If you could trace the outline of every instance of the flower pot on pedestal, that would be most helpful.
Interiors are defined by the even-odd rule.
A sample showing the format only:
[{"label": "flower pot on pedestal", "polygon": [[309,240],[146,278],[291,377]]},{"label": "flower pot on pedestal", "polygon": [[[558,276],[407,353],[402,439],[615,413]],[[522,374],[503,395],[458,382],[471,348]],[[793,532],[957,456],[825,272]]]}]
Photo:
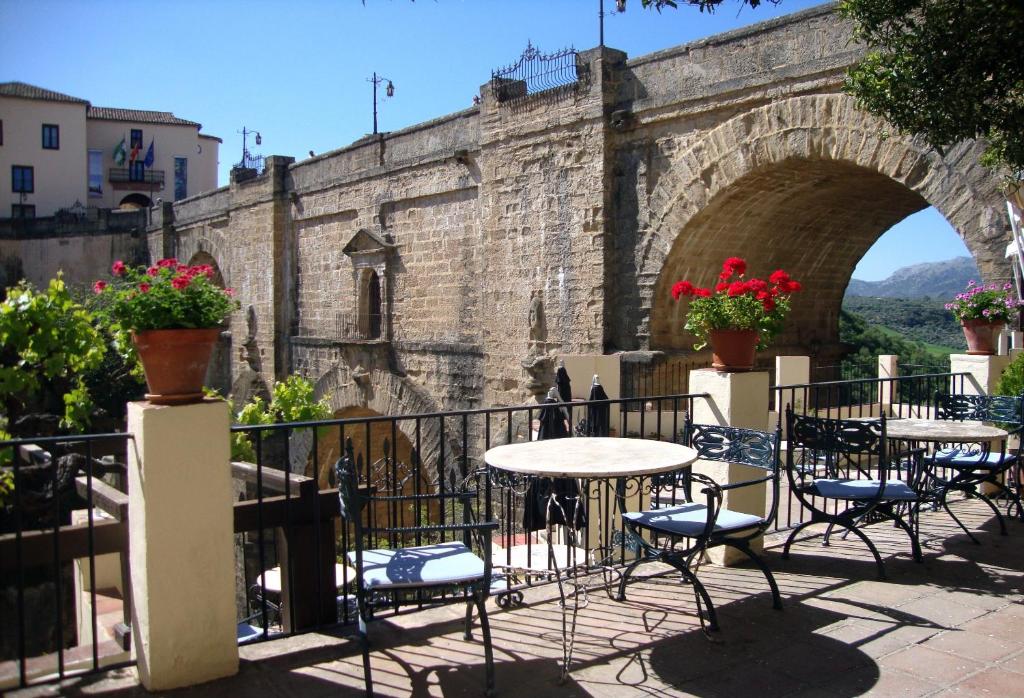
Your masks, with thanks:
[{"label": "flower pot on pedestal", "polygon": [[132,338],[142,363],[149,391],[145,398],[155,404],[170,405],[185,404],[202,401],[203,397],[202,389],[212,352],[221,332],[220,327],[201,329],[167,329],[138,331],[133,333]]},{"label": "flower pot on pedestal", "polygon": [[968,346],[967,355],[995,355],[997,348],[999,335],[1005,323],[1001,322],[993,322],[982,319],[963,320],[962,324],[963,330]]},{"label": "flower pot on pedestal", "polygon": [[713,355],[712,367],[716,370],[722,372],[739,372],[752,370],[754,366],[755,352],[759,333],[755,330],[724,329],[710,331],[709,342],[711,346]]}]

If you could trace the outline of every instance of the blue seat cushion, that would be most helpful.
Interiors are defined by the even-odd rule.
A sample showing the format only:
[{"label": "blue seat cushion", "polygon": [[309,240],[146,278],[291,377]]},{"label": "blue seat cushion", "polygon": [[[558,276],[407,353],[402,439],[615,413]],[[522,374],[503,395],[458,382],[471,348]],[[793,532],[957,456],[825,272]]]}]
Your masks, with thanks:
[{"label": "blue seat cushion", "polygon": [[967,448],[963,449],[954,447],[937,450],[930,459],[936,466],[966,469],[983,469],[996,470],[1013,464],[1016,460],[1016,453],[1008,453],[1002,454],[998,451],[986,453],[982,450]]},{"label": "blue seat cushion", "polygon": [[[696,537],[704,531],[707,522],[708,510],[706,505],[698,503],[689,503],[681,505],[659,508],[646,511],[624,513],[622,517],[638,525],[656,531],[679,536]],[[764,523],[764,518],[723,508],[719,512],[714,528],[714,533],[734,532],[759,526]]]},{"label": "blue seat cushion", "polygon": [[[820,496],[828,498],[850,500],[870,500],[878,496],[882,481],[875,479],[815,479],[814,484],[815,488]],[[886,480],[883,496],[885,501],[893,500],[908,501],[913,501],[917,499],[917,493],[905,483],[899,480]]]},{"label": "blue seat cushion", "polygon": [[254,626],[247,622],[243,621],[238,623],[236,629],[237,643],[240,644],[254,640],[261,637],[263,632],[262,628]]},{"label": "blue seat cushion", "polygon": [[[431,545],[405,548],[364,550],[362,575],[364,586],[370,589],[419,587],[465,583],[481,579],[484,574],[484,562],[461,542],[448,542]],[[349,560],[354,564],[356,559],[355,552],[351,550],[348,554]]]}]

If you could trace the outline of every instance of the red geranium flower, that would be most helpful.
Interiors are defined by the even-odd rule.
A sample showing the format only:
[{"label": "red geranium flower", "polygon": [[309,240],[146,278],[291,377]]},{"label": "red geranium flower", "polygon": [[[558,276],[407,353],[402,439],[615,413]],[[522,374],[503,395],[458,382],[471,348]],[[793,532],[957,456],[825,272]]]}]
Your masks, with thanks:
[{"label": "red geranium flower", "polygon": [[123,275],[125,271],[125,266],[124,261],[118,260],[113,263],[111,270],[111,273],[115,276],[119,277]]},{"label": "red geranium flower", "polygon": [[728,275],[735,274],[742,277],[746,272],[747,264],[744,259],[737,257],[730,257],[725,260],[722,269],[727,279]]},{"label": "red geranium flower", "polygon": [[712,294],[711,290],[707,288],[699,287],[694,289],[694,296],[706,298],[711,296]]},{"label": "red geranium flower", "polygon": [[107,285],[106,281],[99,280],[94,283],[93,288],[94,293],[98,294],[103,292]]},{"label": "red geranium flower", "polygon": [[730,284],[724,281],[720,281],[715,287],[715,292],[722,292],[727,290],[730,286]]},{"label": "red geranium flower", "polygon": [[762,305],[765,311],[770,313],[775,309],[776,305],[775,301],[770,297],[762,300]]},{"label": "red geranium flower", "polygon": [[151,288],[150,284],[145,282],[141,282],[138,287],[140,292],[144,293],[148,292]]},{"label": "red geranium flower", "polygon": [[146,271],[147,275],[151,277],[156,277],[159,273],[159,268],[155,266],[150,266]]},{"label": "red geranium flower", "polygon": [[166,258],[158,261],[157,266],[162,268],[165,267],[177,267],[179,263],[176,258]]},{"label": "red geranium flower", "polygon": [[748,288],[746,283],[741,281],[736,281],[729,285],[728,290],[728,296],[733,297],[744,295],[747,292]]},{"label": "red geranium flower", "polygon": [[191,278],[185,275],[180,275],[172,279],[172,287],[177,290],[182,290],[188,287],[191,281]]},{"label": "red geranium flower", "polygon": [[[679,281],[672,287],[672,295],[674,299],[678,301],[681,296],[692,296],[694,289],[693,284],[688,281]],[[212,267],[208,276],[212,279]]]},{"label": "red geranium flower", "polygon": [[802,286],[799,282],[795,281],[788,281],[783,287],[783,291],[787,293],[791,293],[796,292],[802,290]]},{"label": "red geranium flower", "polygon": [[781,269],[776,269],[769,277],[769,281],[773,284],[780,285],[780,286],[791,280],[789,274]]}]

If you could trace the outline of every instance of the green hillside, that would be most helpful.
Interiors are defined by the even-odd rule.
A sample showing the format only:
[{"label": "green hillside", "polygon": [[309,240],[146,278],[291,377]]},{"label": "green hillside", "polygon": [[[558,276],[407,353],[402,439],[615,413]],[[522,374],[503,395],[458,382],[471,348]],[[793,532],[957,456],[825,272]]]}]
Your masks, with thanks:
[{"label": "green hillside", "polygon": [[[904,332],[870,322],[865,317],[849,311],[844,304],[844,309],[840,315],[840,340],[849,345],[853,351],[842,362],[851,366],[858,365],[874,365],[879,354],[897,354],[900,358],[900,365],[906,367],[915,366],[914,372],[948,371],[948,354],[957,349],[947,346],[941,346],[908,338]],[[895,299],[885,299],[889,302]]]},{"label": "green hillside", "polygon": [[962,331],[952,314],[944,308],[944,300],[929,298],[882,298],[847,296],[843,302],[843,310],[863,319],[867,325],[887,328],[897,339],[931,345],[936,352],[965,351],[966,346]]}]

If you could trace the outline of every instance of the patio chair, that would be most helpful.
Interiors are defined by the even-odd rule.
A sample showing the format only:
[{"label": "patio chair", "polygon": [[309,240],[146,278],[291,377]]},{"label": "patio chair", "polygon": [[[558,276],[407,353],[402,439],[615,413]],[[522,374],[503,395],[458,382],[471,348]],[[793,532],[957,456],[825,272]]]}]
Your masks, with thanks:
[{"label": "patio chair", "polygon": [[[728,546],[745,554],[763,572],[771,591],[773,608],[782,609],[779,590],[771,571],[751,546],[751,541],[763,534],[776,517],[779,489],[779,430],[773,433],[724,426],[695,424],[687,417],[684,429],[684,443],[697,451],[699,459],[746,465],[764,472],[749,480],[721,485],[704,475],[692,472],[690,467],[653,481],[654,507],[645,511],[623,513],[626,542],[637,554],[637,559],[623,571],[619,587],[619,600],[624,600],[626,586],[632,573],[640,564],[658,560],[679,570],[684,581],[693,585],[699,614],[703,625],[705,619],[700,607],[706,608],[708,630],[718,630],[718,624],[713,602],[696,574],[705,552],[710,548]],[[770,483],[770,500],[766,515],[748,514],[722,507],[723,492]],[[666,538],[664,545],[655,545],[641,538],[641,530]],[[705,502],[694,501],[691,497],[693,483],[701,487]]]},{"label": "patio chair", "polygon": [[[352,442],[348,441],[342,458],[335,464],[342,522],[353,529],[353,549],[347,555],[356,570],[356,601],[367,696],[373,694],[368,626],[378,608],[397,607],[404,601],[420,607],[466,602],[465,639],[471,639],[473,608],[477,609],[484,643],[486,695],[494,695],[493,653],[486,604],[491,578],[490,537],[498,522],[473,523],[478,492],[467,487],[473,476],[456,488],[431,494],[409,494],[377,495],[373,486],[359,486],[358,473],[364,470],[353,455]],[[448,510],[454,518],[461,511],[462,523],[408,526],[378,526],[374,520],[378,509],[391,510],[418,502],[424,512],[440,511],[442,522]],[[409,541],[434,541],[409,547],[375,547],[386,541],[397,542]],[[485,481],[481,511],[489,511],[489,486]]]},{"label": "patio chair", "polygon": [[996,515],[1002,536],[1008,534],[1004,519],[997,506],[983,490],[987,485],[1009,500],[1008,514],[1016,507],[1019,516],[1024,517],[1024,511],[1018,491],[1007,487],[1004,481],[1010,469],[1020,465],[1020,439],[1024,431],[1024,398],[1007,396],[935,394],[936,417],[941,420],[994,422],[1008,431],[1008,436],[1017,438],[1016,446],[1008,450],[1006,440],[1002,440],[997,450],[990,443],[976,444],[952,444],[939,449],[929,457],[929,487],[936,506],[941,506],[976,545],[980,543],[948,506],[949,493],[961,493],[964,497],[979,499],[988,505]]},{"label": "patio chair", "polygon": [[835,526],[845,529],[844,538],[851,532],[863,541],[874,557],[880,579],[885,579],[885,568],[878,550],[862,529],[868,525],[882,521],[890,521],[910,537],[913,559],[922,562],[919,540],[919,512],[921,501],[916,488],[920,482],[923,449],[918,449],[890,458],[887,441],[885,416],[875,419],[832,419],[795,414],[787,404],[786,413],[788,441],[786,468],[791,492],[810,513],[810,518],[793,528],[784,545],[782,557],[788,559],[791,546],[800,531],[813,524],[823,523],[827,525],[822,545],[828,545]]}]

